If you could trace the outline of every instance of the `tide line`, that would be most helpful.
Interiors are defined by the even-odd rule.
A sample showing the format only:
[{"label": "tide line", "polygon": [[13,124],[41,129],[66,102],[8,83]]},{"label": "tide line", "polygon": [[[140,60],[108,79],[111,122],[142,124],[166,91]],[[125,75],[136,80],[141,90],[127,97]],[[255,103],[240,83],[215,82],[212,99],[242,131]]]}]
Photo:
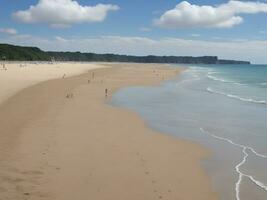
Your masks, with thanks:
[{"label": "tide line", "polygon": [[249,150],[254,154],[259,157],[263,158],[267,158],[267,156],[259,153],[255,151],[252,147],[250,147],[240,144],[236,143],[231,140],[230,139],[214,135],[207,131],[202,128],[200,128],[200,131],[203,133],[207,134],[216,139],[225,141],[229,143],[242,149],[242,153],[244,154],[242,161],[235,166],[235,170],[238,174],[238,179],[235,185],[235,192],[236,200],[241,200],[240,197],[240,189],[243,177],[247,177],[248,178],[255,184],[262,189],[267,192],[267,186],[263,183],[257,180],[251,175],[246,174],[242,172],[241,172],[240,168],[245,164],[249,155],[248,156],[247,150]]}]

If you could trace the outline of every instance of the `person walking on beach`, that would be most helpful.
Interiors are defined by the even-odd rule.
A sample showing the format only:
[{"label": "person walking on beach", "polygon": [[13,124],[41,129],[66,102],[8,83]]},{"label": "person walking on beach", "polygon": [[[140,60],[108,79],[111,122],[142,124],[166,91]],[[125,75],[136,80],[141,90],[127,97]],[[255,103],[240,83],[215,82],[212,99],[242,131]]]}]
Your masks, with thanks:
[{"label": "person walking on beach", "polygon": [[108,89],[106,87],[105,92],[105,96],[107,99],[108,95]]},{"label": "person walking on beach", "polygon": [[3,70],[5,70],[6,72],[7,69],[5,65],[5,63],[3,63]]}]

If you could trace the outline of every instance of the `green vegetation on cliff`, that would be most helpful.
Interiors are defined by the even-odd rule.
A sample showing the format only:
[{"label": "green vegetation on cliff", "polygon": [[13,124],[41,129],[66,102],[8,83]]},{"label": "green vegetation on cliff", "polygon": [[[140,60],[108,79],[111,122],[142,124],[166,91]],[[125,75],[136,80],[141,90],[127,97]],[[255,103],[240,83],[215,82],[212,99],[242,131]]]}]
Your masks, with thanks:
[{"label": "green vegetation on cliff", "polygon": [[0,58],[1,60],[22,61],[37,61],[35,60],[45,61],[50,59],[49,55],[48,55],[37,47],[24,47],[16,46],[5,44],[0,44]]},{"label": "green vegetation on cliff", "polygon": [[19,61],[49,61],[53,60],[58,61],[86,61],[109,62],[124,62],[147,63],[173,63],[196,64],[251,64],[245,61],[223,60],[219,60],[216,56],[204,56],[200,57],[182,56],[134,56],[111,54],[98,54],[92,53],[70,52],[47,52],[43,51],[36,47],[25,47],[17,46],[6,44],[0,44],[0,60]]}]

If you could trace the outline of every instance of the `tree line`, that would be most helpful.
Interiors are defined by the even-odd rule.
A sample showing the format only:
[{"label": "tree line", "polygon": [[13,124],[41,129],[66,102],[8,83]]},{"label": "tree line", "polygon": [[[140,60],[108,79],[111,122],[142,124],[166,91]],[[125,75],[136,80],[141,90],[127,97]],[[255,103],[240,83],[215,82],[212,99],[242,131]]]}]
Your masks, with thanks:
[{"label": "tree line", "polygon": [[123,62],[146,63],[172,63],[195,64],[250,64],[250,62],[245,61],[225,60],[221,60],[216,56],[202,56],[198,57],[186,56],[155,56],[151,55],[147,56],[133,56],[129,55],[107,54],[86,53],[76,52],[63,52],[47,51],[43,51],[36,47],[28,47],[18,46],[7,44],[0,44],[0,60],[17,61],[71,61],[88,62],[92,61],[97,62]]}]

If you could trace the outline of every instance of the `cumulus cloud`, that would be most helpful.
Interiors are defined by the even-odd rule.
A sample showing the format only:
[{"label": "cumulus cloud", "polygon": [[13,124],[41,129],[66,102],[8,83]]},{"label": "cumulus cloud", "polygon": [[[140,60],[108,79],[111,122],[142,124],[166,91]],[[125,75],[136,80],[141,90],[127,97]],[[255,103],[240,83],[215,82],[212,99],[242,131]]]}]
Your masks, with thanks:
[{"label": "cumulus cloud", "polygon": [[0,28],[0,32],[3,33],[7,34],[14,35],[18,33],[16,29],[10,28]]},{"label": "cumulus cloud", "polygon": [[165,12],[160,18],[155,20],[155,25],[166,28],[175,28],[198,27],[206,27],[225,28],[229,28],[239,24],[245,20],[239,15],[244,14],[254,14],[263,12],[267,14],[267,3],[248,1],[242,1],[232,0],[227,3],[216,6],[204,5],[202,6],[190,4],[189,2],[185,1],[181,2],[174,8]]},{"label": "cumulus cloud", "polygon": [[98,4],[94,6],[84,6],[80,5],[77,1],[71,0],[39,0],[39,2],[35,5],[30,6],[30,8],[26,10],[21,10],[13,13],[13,17],[19,21],[26,23],[44,23],[48,24],[52,27],[62,28],[71,26],[72,24],[83,23],[101,22],[105,19],[109,11],[116,11],[120,9],[117,5],[105,4]]}]

